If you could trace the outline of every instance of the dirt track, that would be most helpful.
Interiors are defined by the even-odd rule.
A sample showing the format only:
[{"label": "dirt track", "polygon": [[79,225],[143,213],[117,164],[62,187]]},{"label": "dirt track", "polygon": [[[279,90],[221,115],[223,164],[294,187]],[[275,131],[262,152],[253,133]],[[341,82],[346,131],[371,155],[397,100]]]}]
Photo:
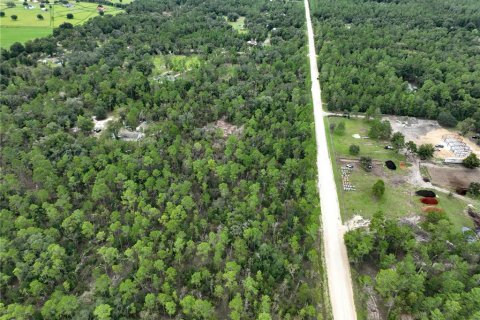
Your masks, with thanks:
[{"label": "dirt track", "polygon": [[332,307],[333,316],[335,320],[357,320],[354,302],[351,277],[348,259],[346,249],[343,238],[344,228],[341,221],[338,199],[331,161],[329,155],[324,120],[325,113],[323,111],[320,85],[318,79],[318,73],[317,58],[315,50],[313,30],[310,15],[308,0],[305,0],[305,6],[308,36],[311,76],[317,152],[318,186],[320,198],[322,226],[322,230],[330,299]]}]

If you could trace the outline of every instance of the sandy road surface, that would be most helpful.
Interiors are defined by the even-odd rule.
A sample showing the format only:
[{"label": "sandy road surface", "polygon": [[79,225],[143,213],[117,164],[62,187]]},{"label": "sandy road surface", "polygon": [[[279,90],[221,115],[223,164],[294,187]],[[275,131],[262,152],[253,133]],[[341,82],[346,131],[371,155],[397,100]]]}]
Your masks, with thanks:
[{"label": "sandy road surface", "polygon": [[310,15],[308,0],[304,0],[306,13],[312,88],[315,127],[317,150],[318,188],[319,190],[321,206],[322,228],[329,292],[333,314],[335,320],[356,320],[356,315],[354,303],[351,277],[346,249],[343,238],[343,227],[341,222],[339,205],[332,165],[329,157],[325,127],[323,119],[324,115],[321,98],[321,91],[318,79],[318,71],[314,41],[313,30]]}]

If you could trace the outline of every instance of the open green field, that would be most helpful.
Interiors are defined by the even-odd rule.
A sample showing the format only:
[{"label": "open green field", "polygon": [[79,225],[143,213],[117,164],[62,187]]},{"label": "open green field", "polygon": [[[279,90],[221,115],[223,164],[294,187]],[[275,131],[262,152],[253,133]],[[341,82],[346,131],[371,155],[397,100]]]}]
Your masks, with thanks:
[{"label": "open green field", "polygon": [[[97,8],[97,4],[81,2],[77,3],[71,3],[72,7],[68,8],[61,4],[54,4],[46,5],[47,11],[42,11],[38,2],[28,2],[33,8],[27,9],[22,5],[24,1],[15,1],[16,6],[8,9],[6,0],[0,0],[0,10],[6,13],[0,20],[1,47],[7,48],[15,42],[22,42],[51,34],[54,27],[57,27],[64,22],[68,22],[74,25],[78,25],[84,23],[89,19],[98,15]],[[110,6],[104,6],[106,14],[110,14],[114,15],[124,11],[118,8]],[[69,13],[73,14],[73,19],[66,19]],[[19,18],[15,21],[10,16],[15,15]],[[38,19],[37,14],[42,14],[43,19]]]},{"label": "open green field", "polygon": [[[360,215],[365,218],[371,218],[375,212],[382,211],[388,216],[397,218],[414,214],[419,215],[425,215],[421,209],[424,205],[420,201],[421,197],[415,195],[416,188],[408,183],[397,184],[392,182],[400,173],[383,168],[382,177],[377,175],[355,168],[350,176],[350,181],[357,189],[357,191],[346,191],[340,190],[340,195],[341,207],[344,212],[344,216],[347,220],[351,218],[355,215]],[[463,211],[467,204],[463,201],[452,196],[435,191],[439,202],[437,206],[445,211],[453,224],[459,228],[463,226],[473,227],[473,222]],[[372,185],[379,179],[384,180],[386,185],[385,194],[379,199],[375,199],[372,193]],[[341,180],[336,182],[341,189]]]},{"label": "open green field", "polygon": [[233,29],[237,31],[241,34],[247,34],[248,32],[248,31],[245,27],[245,17],[240,17],[236,20],[238,21],[232,22],[228,21],[227,17],[224,17],[228,24],[232,26]]},{"label": "open green field", "polygon": [[[337,124],[342,121],[345,122],[345,132],[341,136],[336,133],[331,134],[335,148],[336,156],[344,158],[358,158],[362,156],[368,156],[374,159],[380,160],[405,161],[405,155],[396,153],[392,150],[387,150],[383,148],[391,143],[387,141],[368,139],[357,139],[353,137],[354,134],[358,134],[362,137],[366,137],[370,128],[369,122],[363,119],[351,119],[336,117],[327,117],[327,126],[328,128],[330,123]],[[360,152],[358,156],[352,157],[349,153],[349,147],[353,144],[360,146]]]},{"label": "open green field", "polygon": [[[418,188],[408,183],[408,169],[399,169],[399,161],[405,161],[405,156],[383,148],[388,142],[369,139],[356,139],[351,136],[356,133],[365,137],[369,129],[369,123],[362,119],[329,118],[325,120],[329,147],[334,153],[337,159],[332,161],[342,215],[344,222],[350,219],[355,215],[360,215],[365,218],[371,218],[376,211],[383,211],[386,216],[397,218],[405,216],[418,215],[426,215],[421,209],[424,205],[420,202],[420,198],[414,194]],[[472,221],[464,212],[464,208],[468,205],[465,201],[436,191],[439,202],[438,207],[445,211],[456,228],[464,226],[473,227]],[[357,159],[361,156],[370,156],[374,161],[372,172],[366,172],[356,164],[349,177],[350,183],[355,186],[356,191],[343,191],[340,167],[348,162],[340,162],[338,158]],[[385,193],[379,200],[372,195],[372,186],[379,178],[385,181]],[[329,131],[329,123],[337,123],[345,120],[346,128],[344,135],[338,135]],[[348,148],[353,143],[359,145],[361,150],[359,155],[354,157],[348,154]],[[391,171],[382,164],[387,159],[393,160],[397,165],[397,170]],[[469,202],[480,208],[480,201],[469,200]]]},{"label": "open green field", "polygon": [[158,55],[153,58],[154,67],[155,65],[154,74],[158,75],[170,71],[179,72],[183,72],[197,68],[201,65],[201,59],[196,55],[192,55],[188,56],[184,55]]},{"label": "open green field", "polygon": [[52,34],[52,29],[48,27],[0,27],[0,42],[2,48],[9,48],[13,43],[18,42],[23,43],[29,40],[50,35]]}]

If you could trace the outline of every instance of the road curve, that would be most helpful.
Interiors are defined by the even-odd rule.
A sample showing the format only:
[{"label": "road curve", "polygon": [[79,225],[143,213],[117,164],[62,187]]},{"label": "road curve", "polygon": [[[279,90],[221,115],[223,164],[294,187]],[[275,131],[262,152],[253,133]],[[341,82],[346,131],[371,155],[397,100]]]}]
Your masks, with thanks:
[{"label": "road curve", "polygon": [[337,191],[328,149],[324,120],[325,115],[322,106],[320,85],[318,79],[318,71],[314,41],[314,35],[312,26],[308,0],[304,0],[307,25],[313,103],[317,153],[318,186],[320,198],[323,240],[328,282],[329,294],[332,307],[333,316],[335,320],[357,320],[353,296],[352,283],[348,259],[346,249],[343,238],[343,228],[341,220]]}]

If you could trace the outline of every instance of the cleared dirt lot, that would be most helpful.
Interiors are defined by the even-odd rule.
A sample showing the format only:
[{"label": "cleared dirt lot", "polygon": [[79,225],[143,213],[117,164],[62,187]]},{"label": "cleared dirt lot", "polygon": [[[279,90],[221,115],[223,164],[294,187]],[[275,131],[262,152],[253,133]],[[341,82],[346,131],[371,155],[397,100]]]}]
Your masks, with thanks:
[{"label": "cleared dirt lot", "polygon": [[[388,116],[383,117],[390,121],[392,128],[395,133],[397,131],[403,133],[406,141],[412,141],[419,145],[420,144],[430,144],[435,145],[440,144],[446,146],[435,152],[434,157],[443,159],[455,157],[455,154],[447,147],[443,138],[446,135],[451,135],[456,134],[456,132],[442,127],[436,122],[438,121],[419,119],[410,117]],[[477,145],[471,140],[458,135],[457,138],[468,146],[475,153],[480,157],[480,146]]]},{"label": "cleared dirt lot", "polygon": [[459,188],[464,189],[468,188],[470,183],[480,181],[480,169],[469,169],[458,166],[439,166],[431,164],[423,164],[427,169],[429,174],[431,177],[431,182],[435,185],[449,189],[453,190],[457,190]]}]

